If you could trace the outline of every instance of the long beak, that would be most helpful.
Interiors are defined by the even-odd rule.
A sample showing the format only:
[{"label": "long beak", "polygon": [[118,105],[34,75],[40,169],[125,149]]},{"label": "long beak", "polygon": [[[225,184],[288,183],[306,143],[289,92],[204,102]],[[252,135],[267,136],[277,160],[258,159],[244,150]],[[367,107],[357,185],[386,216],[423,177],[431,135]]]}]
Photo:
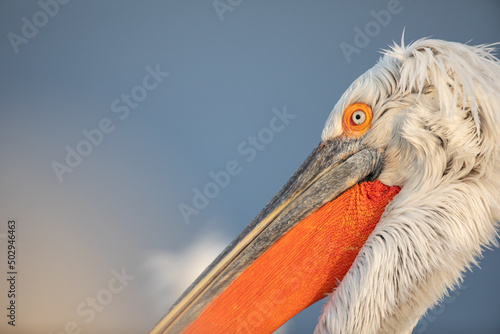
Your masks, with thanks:
[{"label": "long beak", "polygon": [[332,292],[351,266],[356,256],[380,218],[387,204],[400,190],[396,187],[388,187],[378,182],[368,182],[376,179],[382,167],[382,152],[362,146],[360,140],[339,139],[321,143],[311,154],[282,189],[250,224],[216,259],[184,293],[150,333],[271,333],[300,311]]}]

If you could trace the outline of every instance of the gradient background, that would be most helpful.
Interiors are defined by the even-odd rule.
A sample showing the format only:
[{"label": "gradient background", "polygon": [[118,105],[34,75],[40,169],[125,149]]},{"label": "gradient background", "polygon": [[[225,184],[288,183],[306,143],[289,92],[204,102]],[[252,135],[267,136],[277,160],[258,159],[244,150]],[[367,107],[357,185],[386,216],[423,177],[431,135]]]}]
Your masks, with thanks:
[{"label": "gradient background", "polygon": [[[42,9],[36,1],[0,1],[0,310],[0,333],[61,333],[68,322],[75,322],[84,333],[144,333],[151,329],[178,296],[231,239],[240,232],[281,187],[320,140],[321,129],[331,109],[348,85],[377,61],[381,49],[400,39],[404,28],[407,42],[426,36],[474,44],[500,42],[500,1],[400,1],[401,11],[348,63],[339,46],[342,41],[353,45],[354,29],[374,20],[369,11],[386,9],[390,1],[244,1],[220,18],[211,1],[75,1],[59,6],[59,12],[15,53],[6,35],[10,32],[20,35],[24,16],[30,21]],[[481,270],[476,268],[464,279],[464,287],[453,294],[442,307],[433,311],[417,326],[413,333],[500,333],[500,251],[486,251]],[[182,203],[192,205],[193,188],[201,189],[210,179],[209,172],[222,170],[231,159],[239,162],[243,170],[186,225],[177,206]],[[72,172],[64,175],[60,183],[50,165],[55,161],[64,163],[67,145],[74,149],[84,137],[81,131],[95,129],[103,118],[109,118],[116,127]],[[18,223],[17,327],[6,325],[6,220],[14,218]],[[284,109],[297,116],[250,163],[236,150],[239,144],[269,125],[273,108]],[[141,84],[147,67],[157,67],[171,74],[121,121],[111,109],[111,102]],[[78,305],[100,294],[113,276],[111,270],[123,270],[135,278],[88,322],[75,311]],[[280,333],[312,333],[321,309],[321,301],[287,323]]]}]

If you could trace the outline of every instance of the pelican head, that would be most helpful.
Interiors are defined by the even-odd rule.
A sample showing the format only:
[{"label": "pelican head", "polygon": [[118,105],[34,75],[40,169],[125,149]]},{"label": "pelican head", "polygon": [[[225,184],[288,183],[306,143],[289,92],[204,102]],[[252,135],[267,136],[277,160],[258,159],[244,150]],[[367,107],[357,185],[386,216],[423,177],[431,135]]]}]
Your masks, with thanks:
[{"label": "pelican head", "polygon": [[283,188],[253,221],[204,272],[182,296],[151,333],[272,333],[296,313],[329,294],[315,330],[315,334],[348,333],[366,334],[383,333],[410,333],[422,315],[451,289],[457,287],[466,269],[475,264],[484,247],[495,245],[500,211],[500,63],[493,55],[491,45],[473,46],[433,39],[421,39],[407,46],[402,43],[387,50],[375,66],[357,79],[342,96],[327,119],[320,143]]}]

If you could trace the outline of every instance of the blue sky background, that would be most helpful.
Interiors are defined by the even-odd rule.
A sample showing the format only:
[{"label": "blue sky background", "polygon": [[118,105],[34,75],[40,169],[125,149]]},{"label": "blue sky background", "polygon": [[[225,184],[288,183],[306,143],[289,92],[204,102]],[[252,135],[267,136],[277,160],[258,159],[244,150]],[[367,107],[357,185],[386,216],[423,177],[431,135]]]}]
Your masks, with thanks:
[{"label": "blue sky background", "polygon": [[[77,326],[84,333],[144,333],[151,329],[168,307],[202,270],[256,215],[288,179],[319,141],[324,121],[342,93],[355,78],[374,65],[381,49],[400,39],[404,28],[407,42],[426,36],[474,44],[500,42],[500,2],[496,1],[381,1],[245,1],[219,16],[211,1],[74,1],[49,7],[53,16],[41,14],[43,4],[55,1],[0,1],[0,256],[1,333],[60,333],[67,326]],[[418,325],[413,333],[498,333],[500,329],[499,250],[485,252],[481,270],[476,268],[464,279],[464,287]],[[6,242],[7,220],[17,220],[18,276],[17,320],[15,329],[6,324]],[[201,189],[211,180],[210,172],[221,171],[234,159],[242,169],[187,225],[179,210],[179,204],[193,205],[193,188]],[[71,172],[63,173],[61,183],[52,167],[54,162],[65,163],[68,146],[75,151],[85,137],[82,131],[96,129],[104,118],[114,127]],[[297,116],[248,162],[237,147],[268,126],[275,108]],[[399,11],[348,60],[339,48],[342,42],[354,45],[355,30],[375,20],[370,11],[386,10],[392,3]],[[281,332],[290,334],[312,332],[321,308],[320,302],[291,320]],[[123,121],[111,107],[113,101],[133,92],[142,99]],[[148,67],[170,73],[151,91],[140,90]],[[40,25],[32,36],[14,48],[9,38],[13,33],[22,37],[25,20]],[[115,272],[124,271],[128,277],[119,293],[109,293]],[[89,302],[92,298],[105,302],[91,318]]]}]

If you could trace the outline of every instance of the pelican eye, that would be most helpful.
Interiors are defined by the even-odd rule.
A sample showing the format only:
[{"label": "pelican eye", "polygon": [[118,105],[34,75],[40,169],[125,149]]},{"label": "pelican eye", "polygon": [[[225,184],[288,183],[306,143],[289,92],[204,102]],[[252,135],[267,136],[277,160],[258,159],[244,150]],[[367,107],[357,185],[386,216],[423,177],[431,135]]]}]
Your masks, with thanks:
[{"label": "pelican eye", "polygon": [[349,137],[354,138],[358,138],[364,135],[370,128],[373,115],[371,107],[366,104],[362,103],[354,103],[346,108],[344,112],[343,119],[343,129],[345,134]]},{"label": "pelican eye", "polygon": [[365,112],[361,110],[358,110],[354,112],[351,117],[351,120],[354,124],[359,125],[363,124],[366,120],[366,116]]}]

